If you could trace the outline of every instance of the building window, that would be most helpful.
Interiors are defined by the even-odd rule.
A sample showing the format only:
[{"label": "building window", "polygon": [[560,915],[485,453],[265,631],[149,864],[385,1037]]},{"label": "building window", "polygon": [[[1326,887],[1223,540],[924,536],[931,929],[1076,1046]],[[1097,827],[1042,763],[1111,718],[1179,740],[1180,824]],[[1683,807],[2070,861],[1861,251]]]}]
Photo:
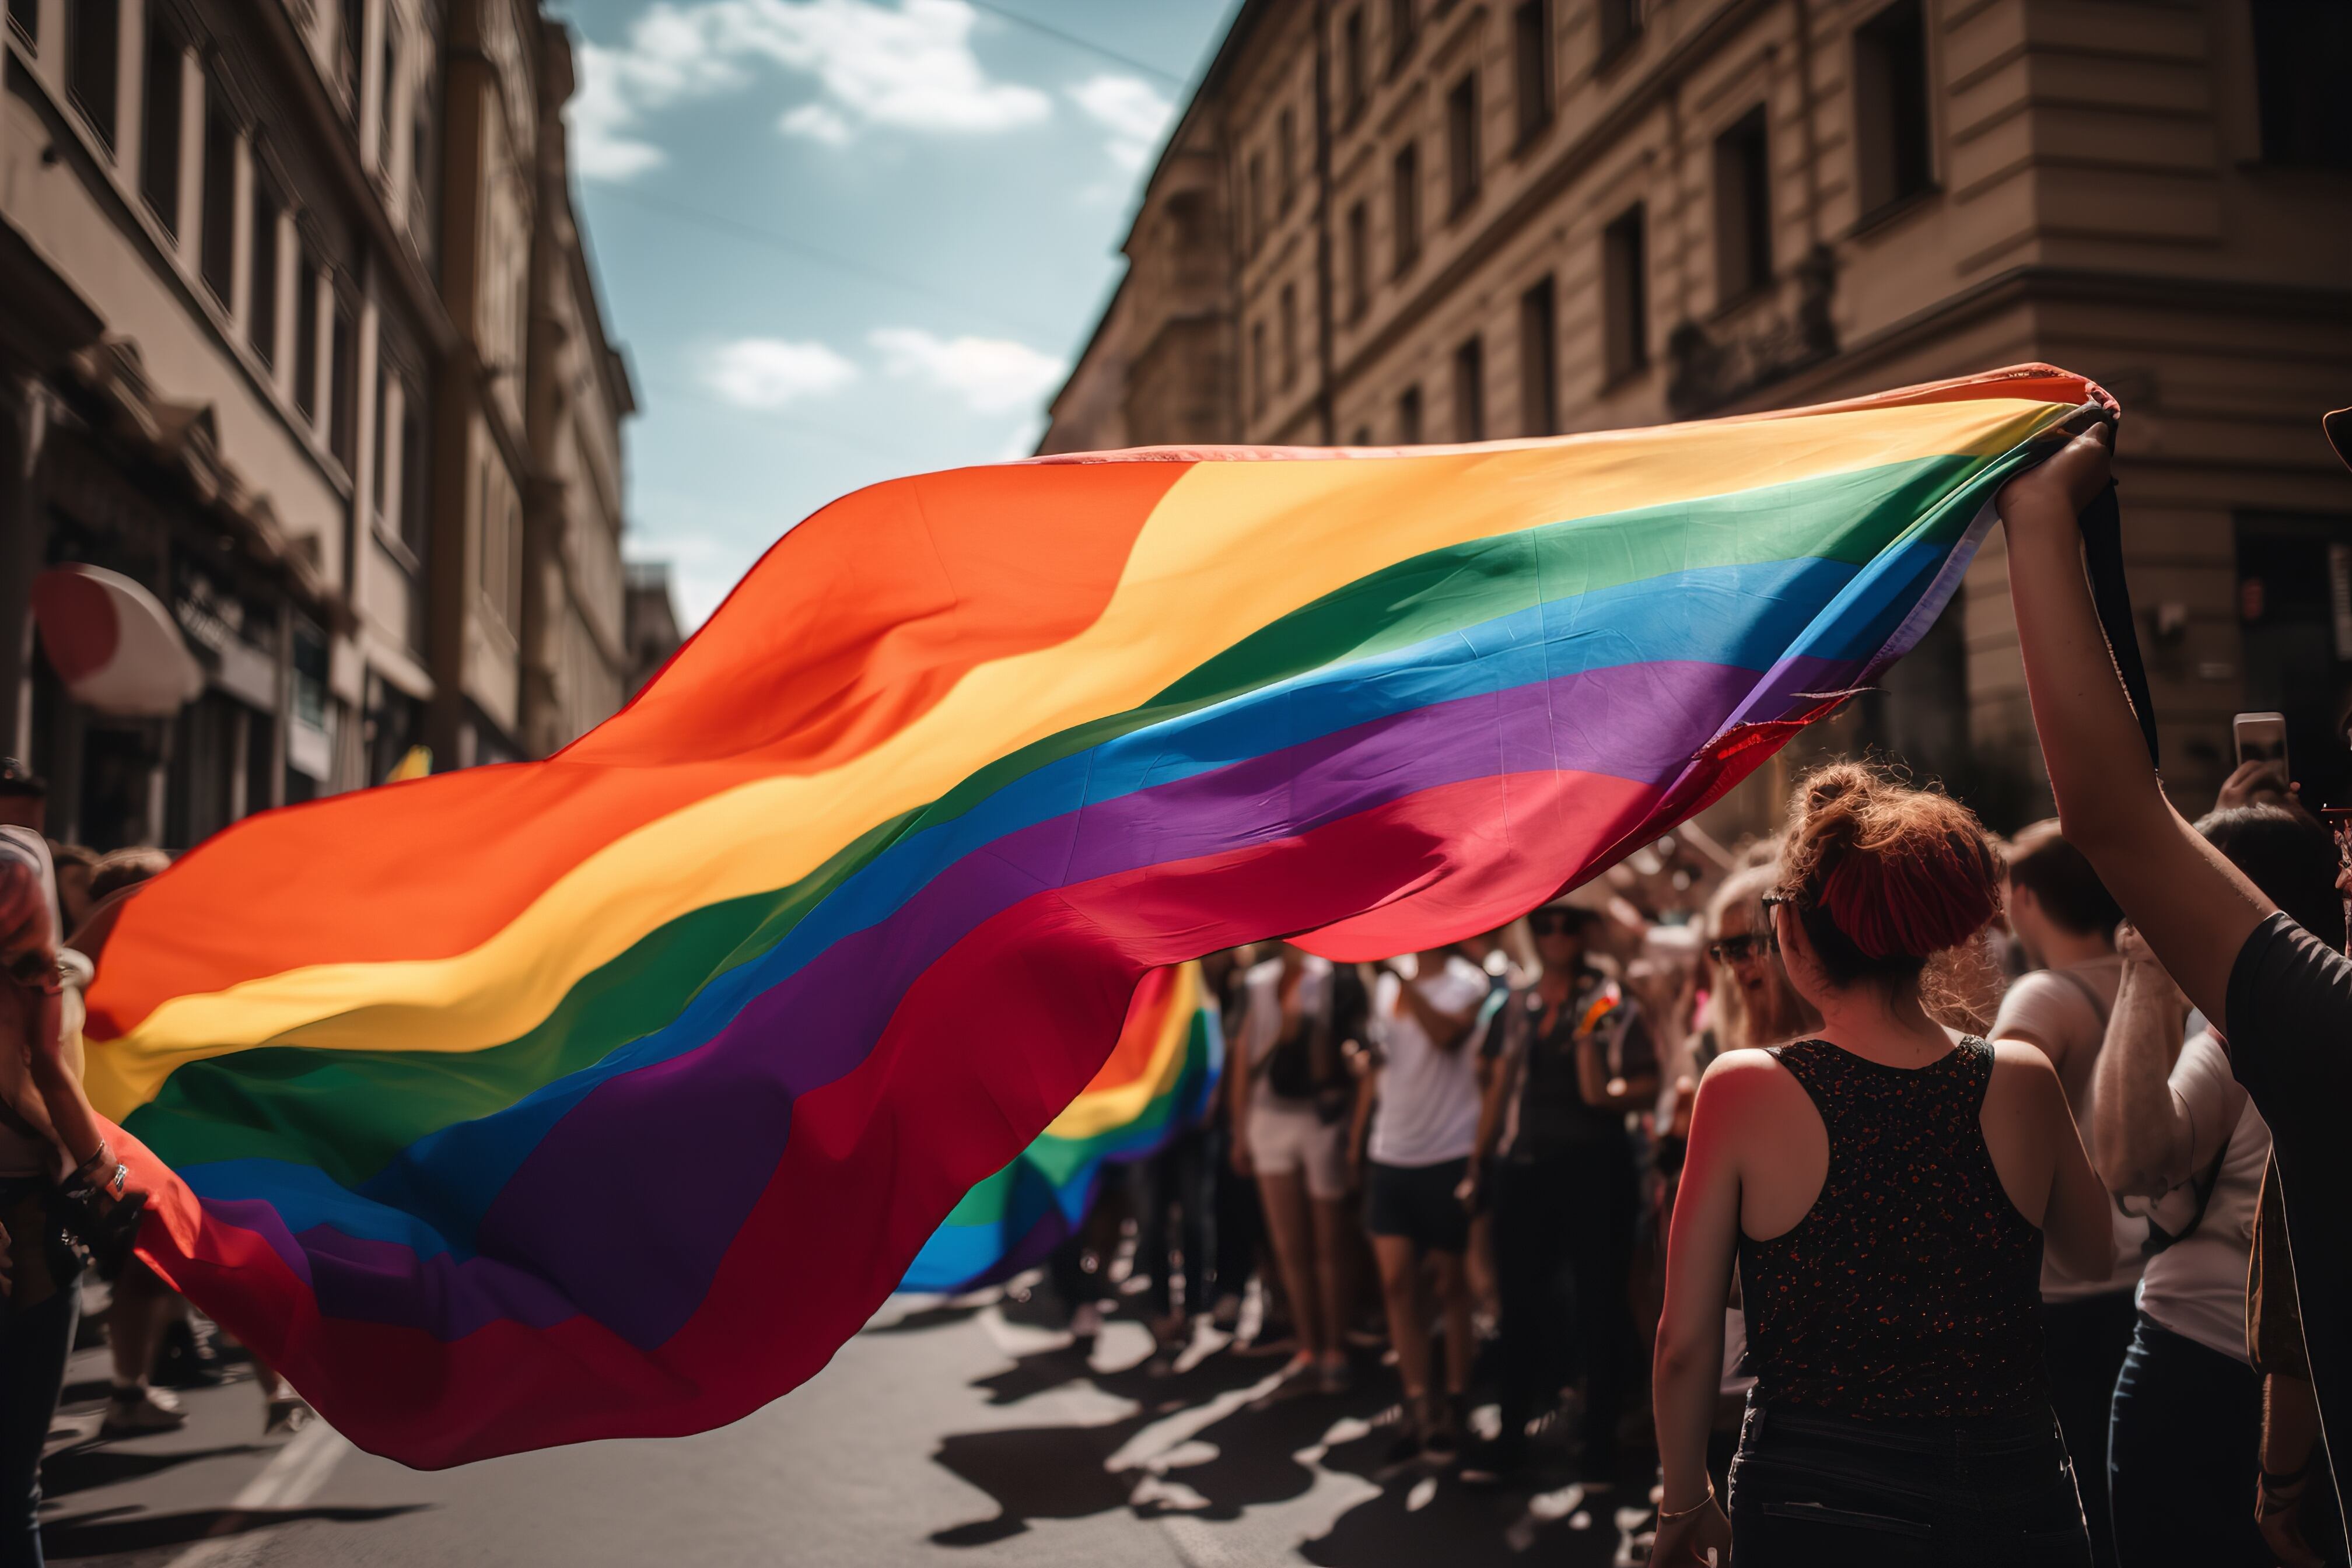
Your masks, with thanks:
[{"label": "building window", "polygon": [[120,64],[120,0],[68,0],[66,10],[65,69],[69,100],[78,108],[95,134],[110,151],[114,142]]},{"label": "building window", "polygon": [[1772,274],[1772,220],[1766,111],[1760,104],[1716,139],[1714,153],[1716,240],[1718,305],[1731,303],[1764,287]]},{"label": "building window", "polygon": [[1279,291],[1278,312],[1281,361],[1281,384],[1286,390],[1296,384],[1299,369],[1299,342],[1296,287],[1286,282]]},{"label": "building window", "polygon": [[1597,0],[1600,58],[1604,62],[1630,46],[1643,29],[1642,0]]},{"label": "building window", "polygon": [[1369,93],[1369,79],[1365,23],[1362,8],[1359,6],[1349,13],[1342,23],[1341,51],[1345,115],[1350,122],[1363,111]]},{"label": "building window", "polygon": [[1371,283],[1371,267],[1369,205],[1360,199],[1349,206],[1346,222],[1349,313],[1350,321],[1360,321],[1369,311]]},{"label": "building window", "polygon": [[159,5],[147,12],[141,161],[141,188],[145,204],[169,234],[178,233],[184,42],[170,15]]},{"label": "building window", "polygon": [[365,0],[341,0],[338,45],[338,61],[341,84],[350,108],[355,113],[358,110],[361,89],[359,65],[363,42],[365,23]]},{"label": "building window", "polygon": [[1399,277],[1409,271],[1418,258],[1420,241],[1420,182],[1417,143],[1408,142],[1395,153],[1392,169],[1394,216],[1394,270]]},{"label": "building window", "polygon": [[376,161],[378,171],[388,182],[394,164],[394,109],[398,85],[399,31],[391,15],[387,14],[382,29],[377,106],[377,136]]},{"label": "building window", "polygon": [[1457,348],[1454,357],[1454,433],[1456,441],[1474,442],[1485,439],[1484,376],[1485,373],[1482,340],[1475,334]]},{"label": "building window", "polygon": [[1397,405],[1398,445],[1418,445],[1423,440],[1423,394],[1419,384],[1407,387],[1399,396]]},{"label": "building window", "polygon": [[1644,220],[1644,206],[1637,203],[1608,226],[1603,236],[1603,299],[1606,376],[1611,383],[1635,373],[1649,363]]},{"label": "building window", "polygon": [[1549,274],[1522,294],[1519,310],[1522,402],[1526,435],[1550,436],[1559,431],[1556,286]]},{"label": "building window", "polygon": [[7,0],[7,19],[10,29],[30,48],[37,47],[40,0]]},{"label": "building window", "polygon": [[2352,10],[2340,0],[2264,0],[2252,6],[2262,158],[2272,164],[2339,168],[2352,167],[2352,120],[2343,112],[2341,101],[2344,64],[2352,58]]},{"label": "building window", "polygon": [[1248,159],[1246,177],[1247,221],[1249,231],[1248,247],[1254,252],[1263,243],[1269,227],[1265,175],[1263,153],[1252,153]]},{"label": "building window", "polygon": [[1292,110],[1286,109],[1278,114],[1276,128],[1276,178],[1278,184],[1278,211],[1286,215],[1293,205],[1297,184],[1297,171],[1295,120]]},{"label": "building window", "polygon": [[278,342],[278,220],[283,205],[268,175],[257,167],[252,194],[247,333],[249,344],[265,365],[274,364]]},{"label": "building window", "polygon": [[1932,180],[1926,42],[1918,0],[1899,0],[1857,28],[1854,35],[1854,79],[1856,141],[1860,204],[1865,217],[1928,189]]},{"label": "building window", "polygon": [[329,394],[330,449],[349,475],[355,475],[356,451],[356,327],[351,305],[339,293],[333,302],[330,343]]},{"label": "building window", "polygon": [[1479,193],[1481,170],[1478,130],[1477,79],[1475,70],[1457,82],[1446,99],[1446,114],[1448,132],[1450,216],[1458,216],[1475,202]]},{"label": "building window", "polygon": [[1390,69],[1393,71],[1401,68],[1410,54],[1415,39],[1416,26],[1414,0],[1390,0],[1389,12]]},{"label": "building window", "polygon": [[1514,14],[1514,56],[1518,138],[1524,144],[1549,125],[1552,113],[1552,85],[1551,37],[1549,0],[1521,0]]},{"label": "building window", "polygon": [[373,518],[380,528],[389,527],[392,521],[387,514],[389,474],[394,456],[390,449],[392,377],[380,337],[378,351],[378,378],[374,404],[372,442],[373,458],[371,481]]},{"label": "building window", "polygon": [[207,93],[203,154],[200,272],[204,281],[217,301],[226,307],[231,301],[236,213],[236,129],[223,100],[216,91]]},{"label": "building window", "polygon": [[409,552],[420,563],[425,559],[428,546],[429,501],[427,452],[427,439],[422,398],[414,384],[404,381],[401,422],[401,449],[402,477],[400,534]]},{"label": "building window", "polygon": [[305,422],[315,426],[318,386],[320,273],[308,246],[298,240],[294,307],[295,354],[293,399]]},{"label": "building window", "polygon": [[1261,321],[1252,324],[1250,337],[1251,400],[1253,417],[1262,417],[1265,413],[1268,400],[1267,348],[1265,322]]}]

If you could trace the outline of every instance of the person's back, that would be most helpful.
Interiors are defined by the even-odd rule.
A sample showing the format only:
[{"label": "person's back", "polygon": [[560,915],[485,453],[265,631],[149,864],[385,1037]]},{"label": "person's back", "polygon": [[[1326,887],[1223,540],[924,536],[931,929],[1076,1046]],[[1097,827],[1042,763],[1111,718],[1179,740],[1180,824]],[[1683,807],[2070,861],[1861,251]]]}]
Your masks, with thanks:
[{"label": "person's back", "polygon": [[[1946,797],[1899,787],[1862,767],[1826,768],[1798,791],[1773,921],[1791,984],[1823,1017],[1818,1037],[1764,1052],[1733,1052],[1710,1066],[1699,1094],[1669,1253],[1668,1300],[1659,1336],[1656,1404],[1666,1489],[1658,1561],[1726,1539],[1741,1568],[1887,1562],[2084,1564],[2089,1544],[2042,1360],[2040,1279],[2043,1247],[2085,1277],[2104,1273],[2113,1254],[2107,1207],[2048,1058],[2026,1044],[1990,1045],[1939,1026],[1921,1002],[1927,960],[1975,939],[2000,907],[2000,858],[1974,817]],[[1704,1420],[1711,1411],[1723,1292],[1737,1255],[1758,1383],[1731,1474],[1728,1531],[1703,1499]]]},{"label": "person's back", "polygon": [[[1752,1350],[1764,1403],[1872,1419],[1973,1418],[2045,1409],[2049,1393],[2041,1353],[2038,1306],[2042,1237],[2006,1193],[1979,1121],[1995,1069],[1994,1047],[1969,1038],[1923,1068],[1891,1067],[1816,1038],[1767,1052],[1801,1088],[1820,1119],[1825,1166],[1813,1200],[1795,1225],[1760,1240],[1743,1233],[1738,1254]],[[1778,1218],[1790,1194],[1760,1193],[1758,1207]]]}]

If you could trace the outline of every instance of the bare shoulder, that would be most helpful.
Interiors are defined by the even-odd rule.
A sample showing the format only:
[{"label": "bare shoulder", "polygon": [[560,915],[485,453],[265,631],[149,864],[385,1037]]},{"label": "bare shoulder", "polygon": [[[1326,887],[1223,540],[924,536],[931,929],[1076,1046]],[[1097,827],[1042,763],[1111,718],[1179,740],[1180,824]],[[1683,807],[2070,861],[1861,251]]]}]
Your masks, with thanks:
[{"label": "bare shoulder", "polygon": [[2053,1062],[2037,1045],[2021,1039],[2006,1038],[1992,1042],[1993,1064],[1987,1092],[1988,1101],[1997,1101],[2004,1108],[2019,1113],[2035,1114],[2053,1110],[2063,1115],[2068,1114],[2064,1090]]},{"label": "bare shoulder", "polygon": [[1759,1049],[1738,1049],[1724,1053],[1709,1064],[1702,1077],[1697,1105],[1713,1111],[1718,1117],[1769,1116],[1777,1113],[1792,1101],[1807,1101],[1803,1087],[1769,1052]]}]

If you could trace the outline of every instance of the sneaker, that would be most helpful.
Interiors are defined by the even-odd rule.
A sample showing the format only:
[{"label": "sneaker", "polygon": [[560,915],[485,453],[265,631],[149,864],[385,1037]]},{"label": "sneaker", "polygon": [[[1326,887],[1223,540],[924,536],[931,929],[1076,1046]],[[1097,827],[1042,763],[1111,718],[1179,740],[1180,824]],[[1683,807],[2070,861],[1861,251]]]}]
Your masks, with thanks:
[{"label": "sneaker", "polygon": [[154,1365],[152,1384],[164,1388],[180,1389],[218,1386],[226,1377],[222,1359],[208,1331],[200,1332],[184,1314],[168,1324]]},{"label": "sneaker", "polygon": [[127,1437],[177,1430],[185,1425],[187,1417],[178,1402],[169,1392],[144,1386],[113,1391],[99,1433],[101,1438]]},{"label": "sneaker", "polygon": [[293,1435],[303,1429],[315,1414],[307,1402],[298,1396],[282,1396],[268,1400],[265,1415],[264,1436]]},{"label": "sneaker", "polygon": [[1423,1443],[1423,1453],[1429,1462],[1441,1468],[1453,1465],[1460,1457],[1459,1438],[1450,1425],[1437,1426],[1427,1435]]},{"label": "sneaker", "polygon": [[1424,1447],[1422,1436],[1417,1427],[1408,1424],[1383,1453],[1379,1473],[1387,1474],[1419,1463],[1423,1457]]},{"label": "sneaker", "polygon": [[1238,1323],[1243,1305],[1243,1299],[1237,1294],[1228,1294],[1220,1297],[1216,1301],[1211,1314],[1212,1324],[1220,1331],[1232,1332]]},{"label": "sneaker", "polygon": [[1352,1389],[1352,1377],[1349,1366],[1344,1358],[1336,1356],[1321,1362],[1317,1368],[1317,1392],[1325,1395],[1344,1395]]}]

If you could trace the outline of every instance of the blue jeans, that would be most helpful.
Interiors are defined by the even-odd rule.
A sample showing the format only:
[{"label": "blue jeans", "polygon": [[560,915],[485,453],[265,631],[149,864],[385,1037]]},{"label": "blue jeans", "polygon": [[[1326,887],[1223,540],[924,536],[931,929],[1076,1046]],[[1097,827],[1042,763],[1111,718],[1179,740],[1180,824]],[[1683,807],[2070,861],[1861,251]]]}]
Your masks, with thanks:
[{"label": "blue jeans", "polygon": [[2262,1415],[2261,1380],[2248,1364],[2163,1328],[2143,1313],[2139,1317],[2113,1397],[2108,1454],[2109,1483],[2120,1568],[2162,1568],[2174,1563],[2195,1563],[2200,1568],[2255,1568],[2274,1563],[2253,1521]]},{"label": "blue jeans", "polygon": [[1788,1409],[1767,1410],[1751,1401],[1731,1469],[1727,1506],[1737,1568],[1878,1568],[1894,1563],[1943,1568],[2087,1568],[2091,1550],[2071,1464],[2052,1414],[1972,1422],[1869,1422]]},{"label": "blue jeans", "polygon": [[38,1526],[40,1462],[70,1354],[79,1300],[75,1274],[46,1245],[38,1184],[18,1184],[0,1208],[10,1234],[13,1271],[11,1293],[0,1297],[0,1568],[39,1568],[43,1562]]}]

